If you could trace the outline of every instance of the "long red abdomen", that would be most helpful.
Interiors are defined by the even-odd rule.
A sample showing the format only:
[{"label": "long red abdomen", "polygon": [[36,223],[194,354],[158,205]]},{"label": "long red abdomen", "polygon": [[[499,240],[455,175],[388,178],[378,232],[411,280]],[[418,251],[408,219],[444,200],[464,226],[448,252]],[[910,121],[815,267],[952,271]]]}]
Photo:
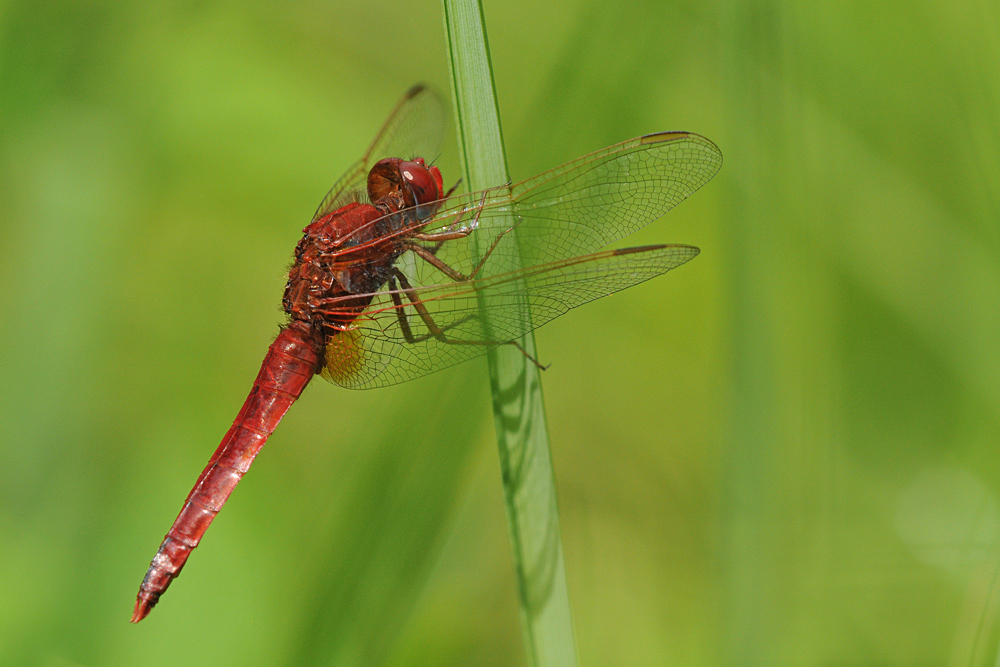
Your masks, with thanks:
[{"label": "long red abdomen", "polygon": [[131,620],[135,624],[145,617],[175,578],[221,508],[287,410],[300,395],[314,374],[319,370],[323,356],[322,346],[304,323],[293,321],[291,325],[282,331],[270,347],[251,391],[233,425],[224,438],[189,494],[181,511],[157,552],[141,585]]}]

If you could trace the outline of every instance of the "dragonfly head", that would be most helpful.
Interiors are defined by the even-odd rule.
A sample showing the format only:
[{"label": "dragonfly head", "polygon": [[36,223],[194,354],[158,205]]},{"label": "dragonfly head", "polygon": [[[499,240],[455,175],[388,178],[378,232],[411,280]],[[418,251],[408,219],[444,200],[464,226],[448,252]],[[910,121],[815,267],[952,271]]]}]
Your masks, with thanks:
[{"label": "dragonfly head", "polygon": [[442,199],[443,187],[443,178],[437,166],[426,167],[423,159],[403,160],[396,158],[386,158],[376,163],[369,173],[367,186],[370,199],[374,203],[382,201],[390,204],[395,208],[417,207],[416,213],[419,220],[430,219],[438,207],[429,205]]}]

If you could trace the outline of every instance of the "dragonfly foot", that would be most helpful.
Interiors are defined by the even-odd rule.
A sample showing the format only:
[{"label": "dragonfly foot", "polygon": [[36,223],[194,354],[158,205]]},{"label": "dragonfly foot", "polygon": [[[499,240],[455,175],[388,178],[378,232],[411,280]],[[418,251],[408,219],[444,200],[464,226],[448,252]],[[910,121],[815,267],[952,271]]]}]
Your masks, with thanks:
[{"label": "dragonfly foot", "polygon": [[540,370],[544,371],[548,369],[552,364],[546,365],[541,364],[538,360],[527,352],[520,344],[515,341],[511,341],[509,344],[513,345],[530,361]]}]

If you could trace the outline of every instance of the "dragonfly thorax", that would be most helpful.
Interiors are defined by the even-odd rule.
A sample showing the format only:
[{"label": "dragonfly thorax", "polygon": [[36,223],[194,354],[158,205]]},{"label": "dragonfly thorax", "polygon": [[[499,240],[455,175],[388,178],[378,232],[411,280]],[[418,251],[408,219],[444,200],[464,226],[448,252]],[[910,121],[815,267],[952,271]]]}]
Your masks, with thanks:
[{"label": "dragonfly thorax", "polygon": [[[399,253],[390,235],[384,242],[377,241],[387,234],[381,227],[391,223],[384,209],[370,204],[351,203],[307,226],[295,252],[295,261],[289,271],[282,307],[292,320],[305,321],[318,330],[329,332],[350,325],[356,316],[371,300],[371,295],[384,284]],[[332,312],[325,306],[331,301],[356,294],[360,296]]]}]

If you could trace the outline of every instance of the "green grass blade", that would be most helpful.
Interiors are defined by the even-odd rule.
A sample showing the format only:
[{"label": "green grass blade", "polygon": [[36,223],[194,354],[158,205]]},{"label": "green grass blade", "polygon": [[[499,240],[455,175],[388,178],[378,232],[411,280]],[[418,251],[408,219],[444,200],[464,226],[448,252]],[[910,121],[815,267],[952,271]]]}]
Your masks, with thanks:
[{"label": "green grass blade", "polygon": [[[505,346],[489,354],[488,361],[505,500],[519,591],[528,663],[535,667],[571,667],[577,664],[560,533],[555,487],[538,369],[512,346]],[[477,0],[443,0],[443,8],[463,179],[471,192],[509,182],[482,9]],[[534,336],[529,334],[519,342],[530,355],[535,356]],[[525,304],[523,317],[531,317]]]}]

